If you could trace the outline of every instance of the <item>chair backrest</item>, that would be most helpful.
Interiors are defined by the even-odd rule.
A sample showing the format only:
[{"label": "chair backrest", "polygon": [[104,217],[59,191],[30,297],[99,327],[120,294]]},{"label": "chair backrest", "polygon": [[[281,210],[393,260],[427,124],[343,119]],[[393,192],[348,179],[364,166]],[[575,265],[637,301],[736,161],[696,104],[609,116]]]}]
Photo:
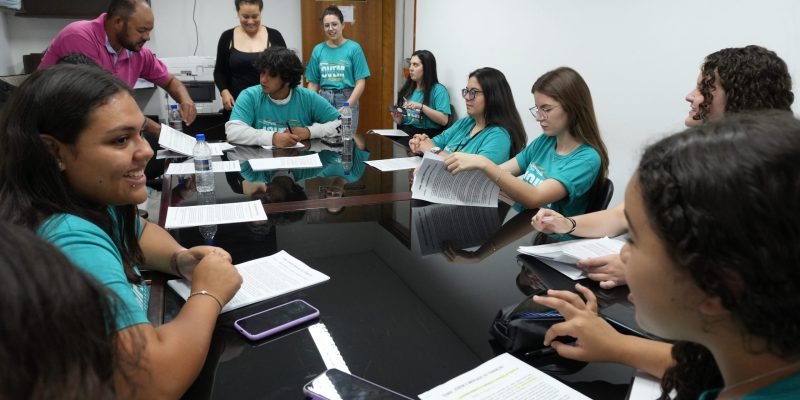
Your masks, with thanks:
[{"label": "chair backrest", "polygon": [[453,124],[457,119],[455,108],[451,103],[450,106],[450,115],[448,116],[448,120],[445,126],[444,125],[444,129],[448,128],[453,125]]},{"label": "chair backrest", "polygon": [[605,178],[604,182],[593,190],[589,197],[589,201],[585,212],[588,213],[604,210],[608,207],[614,192],[614,186],[611,180],[607,178]]}]

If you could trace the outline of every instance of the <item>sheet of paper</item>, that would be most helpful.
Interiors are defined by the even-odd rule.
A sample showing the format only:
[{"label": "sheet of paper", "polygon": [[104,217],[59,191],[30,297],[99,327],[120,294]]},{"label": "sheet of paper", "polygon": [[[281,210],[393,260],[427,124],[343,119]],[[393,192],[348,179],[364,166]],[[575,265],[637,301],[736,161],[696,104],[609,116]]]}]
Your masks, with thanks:
[{"label": "sheet of paper", "polygon": [[377,134],[384,136],[406,137],[410,136],[407,133],[401,130],[395,129],[374,129],[369,131],[372,133]]},{"label": "sheet of paper", "polygon": [[[183,163],[171,163],[164,174],[167,175],[190,175],[195,173],[194,162],[185,162]],[[212,161],[212,169],[214,173],[231,172],[241,171],[240,163],[237,161]]]},{"label": "sheet of paper", "polygon": [[554,269],[564,275],[573,280],[578,280],[582,279],[587,278],[586,272],[582,269],[578,267],[573,263],[566,263],[547,259],[543,258],[539,258],[539,262],[540,261]]},{"label": "sheet of paper", "polygon": [[[329,280],[328,276],[311,268],[285,251],[281,251],[273,255],[249,261],[236,266],[243,279],[242,285],[234,297],[223,307],[222,312],[230,311],[257,302],[269,299]],[[168,285],[183,298],[187,299],[191,291],[190,282],[183,280],[169,280]]]},{"label": "sheet of paper", "polygon": [[420,254],[424,256],[441,252],[443,242],[447,240],[455,249],[464,249],[481,245],[490,239],[492,235],[502,226],[497,209],[485,207],[464,207],[449,205],[433,204],[428,206],[412,208],[412,228],[415,233],[414,239],[418,242]]},{"label": "sheet of paper", "polygon": [[263,148],[269,150],[275,149],[294,148],[304,148],[305,146],[300,142],[299,142],[295,144],[296,145],[285,147],[272,145],[268,145],[260,146]]},{"label": "sheet of paper", "polygon": [[217,155],[221,155],[223,152],[231,150],[235,148],[236,147],[226,142],[215,142],[213,143],[208,143],[212,151],[212,154]]},{"label": "sheet of paper", "polygon": [[385,172],[412,169],[417,168],[423,162],[421,157],[414,156],[412,157],[400,158],[377,160],[371,160],[365,161],[365,163],[381,171]]},{"label": "sheet of paper", "polygon": [[[170,150],[187,156],[191,156],[196,139],[164,124],[161,124],[161,129],[158,142],[160,146]],[[216,144],[209,144],[212,151],[212,155],[223,155],[222,150],[220,145]]]},{"label": "sheet of paper", "polygon": [[187,227],[245,222],[267,220],[263,204],[258,200],[247,202],[231,203],[177,207],[169,207],[167,213],[165,224],[165,229],[183,228]]},{"label": "sheet of paper", "polygon": [[574,399],[589,400],[589,398],[564,384],[509,354],[504,353],[457,377],[418,396],[422,400],[518,400],[537,399],[570,400]]},{"label": "sheet of paper", "polygon": [[480,171],[466,171],[454,175],[446,170],[442,157],[427,153],[417,171],[412,187],[412,198],[423,200],[435,203],[487,207],[497,207],[498,197],[500,189],[490,178]]},{"label": "sheet of paper", "polygon": [[250,159],[249,161],[253,171],[287,169],[321,168],[322,164],[318,154],[315,153],[310,155],[291,157],[263,158],[259,159]]},{"label": "sheet of paper", "polygon": [[[662,392],[661,387],[661,381],[646,373],[640,370],[637,370],[630,389],[628,400],[650,400],[659,398]],[[672,398],[676,397],[674,392]]]},{"label": "sheet of paper", "polygon": [[618,254],[624,245],[623,241],[608,238],[608,237],[597,239],[581,239],[550,244],[531,246],[522,246],[517,249],[521,253],[531,255],[539,258],[575,264],[577,260],[614,254]]}]

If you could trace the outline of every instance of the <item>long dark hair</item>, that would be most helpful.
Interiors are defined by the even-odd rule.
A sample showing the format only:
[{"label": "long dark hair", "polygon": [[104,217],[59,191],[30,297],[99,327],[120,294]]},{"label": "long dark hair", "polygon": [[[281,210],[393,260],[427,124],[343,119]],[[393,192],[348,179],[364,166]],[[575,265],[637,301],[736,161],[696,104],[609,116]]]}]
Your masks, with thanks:
[{"label": "long dark hair", "polygon": [[131,283],[140,283],[141,279],[133,270],[133,266],[144,264],[144,256],[138,244],[136,226],[138,215],[135,205],[116,206],[116,221],[112,221],[107,205],[92,203],[76,195],[40,135],[47,134],[66,144],[74,144],[86,128],[93,112],[114,96],[123,93],[132,94],[127,85],[106,71],[93,66],[60,64],[31,74],[13,94],[0,119],[0,205],[0,219],[35,231],[47,218],[55,214],[72,214],[90,221],[100,227],[111,237],[120,253],[127,278]]},{"label": "long dark hair", "polygon": [[[434,85],[439,83],[435,56],[429,50],[417,50],[411,55],[418,57],[423,68],[422,84],[423,94],[423,99],[422,104],[429,105],[430,99],[430,94]],[[409,77],[398,92],[398,95],[396,104],[402,104],[404,98],[408,97],[413,93],[416,88],[416,83]]]},{"label": "long dark hair", "polygon": [[26,229],[2,222],[0,226],[0,288],[0,304],[4,305],[0,318],[0,365],[6,366],[0,377],[0,398],[15,399],[42,399],[53,398],[76,399],[115,399],[114,374],[117,369],[117,335],[108,334],[113,329],[114,313],[112,305],[113,293],[71,264],[65,256],[50,244]]},{"label": "long dark hair", "polygon": [[776,109],[789,111],[794,99],[791,77],[786,63],[774,52],[758,45],[751,45],[744,47],[722,49],[708,55],[701,66],[701,77],[698,88],[704,98],[694,119],[703,121],[707,118],[714,95],[713,89],[717,73],[726,97],[726,112],[737,112],[749,110]]},{"label": "long dark hair", "polygon": [[609,163],[609,159],[607,149],[602,139],[594,111],[592,97],[588,85],[578,72],[568,67],[559,67],[544,74],[538,78],[532,86],[531,93],[539,92],[548,96],[559,102],[568,116],[570,135],[592,147],[600,156],[601,166],[592,190],[597,189],[607,176]]},{"label": "long dark hair", "polygon": [[[800,305],[800,270],[797,266],[800,254],[800,122],[787,112],[762,111],[757,114],[744,113],[726,117],[718,122],[705,124],[661,140],[646,150],[638,167],[638,181],[647,216],[673,262],[704,292],[719,299],[740,327],[746,343],[759,338],[767,344],[764,350],[790,362],[800,359],[800,319],[796,316]],[[680,398],[698,398],[699,391],[722,386],[721,377],[710,372],[717,370],[709,351],[699,344],[679,343],[672,350],[677,364],[666,372],[662,383],[665,393],[677,388]]]},{"label": "long dark hair", "polygon": [[487,126],[495,125],[500,126],[507,130],[512,140],[511,156],[523,150],[527,143],[527,137],[509,85],[503,73],[496,69],[489,67],[483,67],[470,73],[469,78],[475,77],[482,89],[485,102],[484,120]]}]

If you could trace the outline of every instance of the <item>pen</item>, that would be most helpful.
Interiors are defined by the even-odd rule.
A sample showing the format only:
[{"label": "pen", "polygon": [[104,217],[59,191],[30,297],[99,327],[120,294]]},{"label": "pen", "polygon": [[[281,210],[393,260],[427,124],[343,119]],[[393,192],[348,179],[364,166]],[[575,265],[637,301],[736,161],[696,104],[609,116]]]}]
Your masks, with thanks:
[{"label": "pen", "polygon": [[287,121],[286,123],[289,133],[293,135],[293,132],[289,122]]},{"label": "pen", "polygon": [[549,346],[539,349],[527,352],[524,355],[524,357],[538,358],[543,356],[553,354],[556,352],[554,348]]}]

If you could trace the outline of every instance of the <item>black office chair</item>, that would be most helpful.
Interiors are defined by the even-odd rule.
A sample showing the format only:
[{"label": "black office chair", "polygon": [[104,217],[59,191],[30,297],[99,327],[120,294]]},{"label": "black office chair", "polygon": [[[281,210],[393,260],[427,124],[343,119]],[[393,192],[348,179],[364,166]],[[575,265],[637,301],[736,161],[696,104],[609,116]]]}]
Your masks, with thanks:
[{"label": "black office chair", "polygon": [[448,116],[448,120],[445,126],[444,125],[444,129],[446,129],[453,125],[453,124],[457,119],[455,108],[451,103],[450,106],[450,115]]},{"label": "black office chair", "polygon": [[614,186],[611,180],[607,178],[605,178],[604,182],[599,186],[592,191],[594,192],[590,195],[585,214],[588,213],[604,210],[608,207],[614,192]]}]

